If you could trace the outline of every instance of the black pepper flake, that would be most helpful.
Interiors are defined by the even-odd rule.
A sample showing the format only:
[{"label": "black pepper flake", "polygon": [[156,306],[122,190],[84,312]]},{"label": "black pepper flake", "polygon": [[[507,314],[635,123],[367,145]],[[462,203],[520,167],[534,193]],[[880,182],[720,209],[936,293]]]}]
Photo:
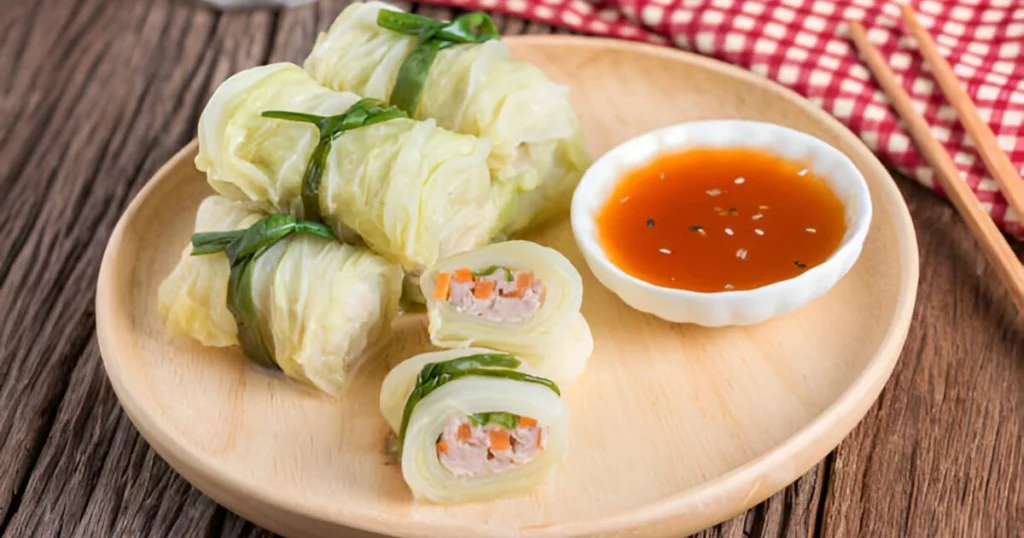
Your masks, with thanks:
[{"label": "black pepper flake", "polygon": [[691,225],[689,228],[690,232],[691,231],[699,232],[703,230],[703,227],[699,225]]},{"label": "black pepper flake", "polygon": [[731,215],[738,215],[738,210],[735,208],[730,208],[727,212]]},{"label": "black pepper flake", "polygon": [[800,268],[806,268],[806,266],[803,262],[799,261],[795,261],[795,265]]},{"label": "black pepper flake", "polygon": [[654,227],[655,223],[654,219],[648,219],[646,222],[648,228],[650,228]]}]

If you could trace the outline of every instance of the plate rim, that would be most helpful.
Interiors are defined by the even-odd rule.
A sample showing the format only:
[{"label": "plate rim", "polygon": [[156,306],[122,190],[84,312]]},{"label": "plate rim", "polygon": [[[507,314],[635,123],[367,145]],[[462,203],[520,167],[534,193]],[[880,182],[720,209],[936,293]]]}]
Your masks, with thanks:
[{"label": "plate rim", "polygon": [[[841,443],[874,405],[901,355],[912,319],[919,282],[918,242],[909,209],[894,181],[882,181],[877,185],[882,195],[897,202],[889,211],[895,223],[901,272],[900,287],[892,322],[872,357],[847,388],[812,420],[768,450],[723,474],[648,504],[624,510],[599,519],[571,521],[521,529],[521,535],[588,535],[625,532],[632,529],[666,524],[690,507],[703,505],[709,508],[699,519],[703,529],[741,513],[797,480]],[[338,507],[329,513],[302,505],[290,504],[261,490],[253,490],[230,474],[220,470],[208,455],[193,449],[170,431],[159,427],[158,416],[148,412],[138,396],[125,384],[127,368],[111,358],[117,355],[112,318],[118,286],[113,261],[123,241],[127,225],[170,173],[197,151],[198,142],[194,137],[151,176],[121,214],[104,250],[96,286],[96,330],[103,367],[123,410],[146,441],[177,473],[210,498],[246,518],[278,533],[290,526],[269,516],[266,509],[331,528],[341,527],[395,536],[419,536],[423,524],[410,520],[399,522],[380,519],[375,514]],[[861,153],[874,175],[892,176],[875,154],[844,124],[799,94],[771,80],[734,65],[709,57],[672,47],[603,37],[567,35],[521,35],[502,38],[510,44],[544,48],[575,47],[660,56],[689,65],[696,65],[769,90],[803,108],[849,142],[855,152]],[[787,460],[796,460],[811,457],[811,466],[790,467],[782,487],[763,493],[758,476]],[[724,509],[713,501],[748,491],[740,508]],[[251,510],[236,503],[229,493],[243,496],[264,506]],[[441,527],[431,526],[430,531],[451,532],[466,529],[454,522]]]}]

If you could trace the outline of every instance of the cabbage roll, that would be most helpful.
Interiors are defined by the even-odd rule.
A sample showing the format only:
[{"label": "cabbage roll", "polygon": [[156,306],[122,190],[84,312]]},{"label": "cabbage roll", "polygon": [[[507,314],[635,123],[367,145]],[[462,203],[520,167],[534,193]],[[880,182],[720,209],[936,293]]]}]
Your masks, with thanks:
[{"label": "cabbage roll", "polygon": [[384,380],[380,397],[381,412],[398,437],[403,477],[416,498],[439,503],[454,503],[488,499],[503,495],[524,492],[542,483],[566,456],[569,439],[569,413],[556,384],[550,380],[533,375],[530,367],[512,355],[482,348],[467,348],[425,353],[406,360],[391,370]]},{"label": "cabbage roll", "polygon": [[412,25],[436,22],[402,12],[394,6],[374,1],[353,3],[340,13],[327,32],[319,35],[303,66],[318,82],[333,89],[381,99],[392,104],[407,101],[409,81],[426,79],[416,101],[405,110],[416,119],[434,118],[443,128],[480,137],[494,144],[488,163],[496,179],[514,183],[521,193],[515,210],[503,220],[505,234],[513,234],[565,212],[574,189],[591,160],[585,150],[577,116],[569,103],[569,88],[552,81],[534,65],[513,59],[506,45],[496,38],[481,43],[459,44],[439,50],[432,63],[418,68],[429,70],[419,76],[407,77],[401,75],[404,62],[418,47],[420,38],[383,27],[377,21],[382,10],[413,18]]},{"label": "cabbage roll", "polygon": [[[282,371],[286,376],[334,395],[340,394],[348,371],[372,352],[375,344],[385,341],[397,312],[403,275],[400,267],[367,250],[321,236],[293,233],[273,243],[251,258],[242,279],[224,252],[201,253],[192,243],[185,248],[177,265],[158,288],[158,305],[164,324],[172,335],[190,337],[205,345],[219,347],[241,345],[247,357],[262,366]],[[206,198],[199,207],[195,226],[196,236],[222,234],[234,230],[252,230],[269,219],[255,204],[235,201],[216,195]],[[248,301],[250,323],[241,332],[238,314],[239,296]]]},{"label": "cabbage roll", "polygon": [[511,352],[526,361],[543,376],[551,379],[568,391],[585,369],[593,349],[593,338],[588,324],[580,311],[582,300],[582,279],[573,265],[556,250],[527,241],[514,240],[490,245],[441,260],[421,277],[421,287],[427,302],[430,340],[433,344],[445,348],[480,346]]},{"label": "cabbage roll", "polygon": [[[485,244],[497,233],[502,211],[510,210],[512,190],[491,179],[486,163],[491,144],[469,135],[458,134],[438,127],[433,120],[420,121],[399,117],[344,131],[324,141],[317,125],[263,115],[278,112],[280,116],[315,117],[328,122],[349,116],[363,100],[355,94],[331,91],[319,85],[295,64],[279,63],[247,69],[232,76],[217,89],[199,119],[199,152],[195,162],[216,191],[235,200],[256,202],[264,211],[289,213],[306,220],[324,220],[343,241],[359,238],[379,254],[415,275],[440,258]],[[316,179],[310,191],[311,172]]]}]

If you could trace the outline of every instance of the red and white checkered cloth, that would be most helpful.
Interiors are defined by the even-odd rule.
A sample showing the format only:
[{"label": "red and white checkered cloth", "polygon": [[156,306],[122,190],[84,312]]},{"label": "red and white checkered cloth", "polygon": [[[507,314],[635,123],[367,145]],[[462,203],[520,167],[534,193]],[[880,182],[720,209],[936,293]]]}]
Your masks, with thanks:
[{"label": "red and white checkered cloth", "polygon": [[[983,206],[1002,230],[1024,241],[1024,217],[1009,209],[994,180],[986,171],[974,145],[924,65],[914,43],[903,28],[898,3],[881,0],[421,0],[425,3],[502,13],[592,34],[675,46],[735,64],[776,81],[808,98],[851,128],[884,161],[943,195],[942,190],[933,180],[933,173],[916,149],[846,35],[846,20],[859,20],[866,26],[869,39],[878,47],[929,124],[937,140],[943,143]],[[1021,174],[1024,170],[1024,0],[927,0],[913,3],[920,23],[927,29],[997,137],[997,141]]]}]

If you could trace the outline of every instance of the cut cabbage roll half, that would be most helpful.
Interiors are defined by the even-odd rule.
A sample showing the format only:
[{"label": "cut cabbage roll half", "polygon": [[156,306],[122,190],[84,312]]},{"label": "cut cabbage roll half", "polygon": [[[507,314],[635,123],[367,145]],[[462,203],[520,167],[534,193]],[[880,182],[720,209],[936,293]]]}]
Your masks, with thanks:
[{"label": "cut cabbage roll half", "polygon": [[543,376],[552,379],[567,391],[583,372],[593,350],[593,340],[589,326],[580,311],[582,300],[582,279],[572,263],[555,250],[529,241],[514,240],[493,244],[441,260],[421,277],[421,288],[426,299],[431,343],[446,348],[481,346],[511,352],[526,361]]},{"label": "cut cabbage roll half", "polygon": [[424,353],[401,362],[387,374],[381,387],[380,404],[382,414],[398,437],[403,477],[416,498],[439,503],[452,503],[484,500],[508,494],[522,493],[540,484],[566,456],[569,439],[569,412],[554,381],[533,375],[530,367],[512,355],[483,348],[465,348]]},{"label": "cut cabbage roll half", "polygon": [[[503,223],[506,234],[514,234],[565,212],[573,190],[592,160],[584,148],[577,116],[571,106],[568,87],[551,81],[537,66],[513,58],[488,17],[481,13],[468,13],[448,23],[408,13],[382,2],[355,2],[342,11],[327,31],[320,34],[303,67],[323,86],[388,101],[418,119],[434,118],[441,127],[486,139],[494,146],[487,162],[497,179],[514,183],[521,192],[516,211],[507,213]],[[424,31],[431,39],[419,40]]]},{"label": "cut cabbage roll half", "polygon": [[216,195],[206,198],[199,206],[192,243],[184,249],[181,259],[158,289],[159,309],[166,328],[173,335],[190,337],[205,345],[220,347],[240,345],[247,358],[262,367],[279,370],[290,378],[337,396],[343,390],[347,373],[386,339],[398,309],[402,278],[401,268],[366,249],[338,242],[324,225],[299,221],[290,215],[264,215],[255,204],[235,201]]},{"label": "cut cabbage roll half", "polygon": [[491,179],[486,163],[491,144],[474,137],[439,128],[433,120],[419,121],[409,119],[401,112],[350,93],[334,92],[319,85],[295,64],[279,63],[244,70],[230,77],[216,90],[199,119],[199,152],[195,162],[216,191],[235,200],[256,202],[264,211],[289,213],[305,220],[323,220],[342,240],[353,241],[356,235],[381,256],[399,264],[414,277],[438,259],[488,243],[498,231],[502,212],[511,209],[513,190]]}]

